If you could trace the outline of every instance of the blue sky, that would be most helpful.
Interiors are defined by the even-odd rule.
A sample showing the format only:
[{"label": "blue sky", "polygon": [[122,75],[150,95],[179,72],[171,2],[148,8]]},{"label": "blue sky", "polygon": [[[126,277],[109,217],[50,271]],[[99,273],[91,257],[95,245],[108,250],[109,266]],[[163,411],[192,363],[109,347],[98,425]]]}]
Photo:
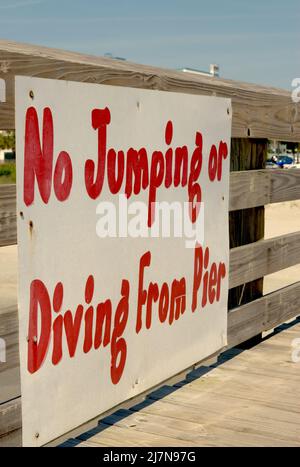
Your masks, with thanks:
[{"label": "blue sky", "polygon": [[300,0],[171,0],[18,0],[0,0],[0,16],[1,38],[78,51],[98,55],[103,55],[108,52],[135,62],[155,65],[170,68],[192,67],[207,70],[210,63],[219,63],[221,76],[227,78],[276,86],[288,89],[293,78],[300,77]]}]

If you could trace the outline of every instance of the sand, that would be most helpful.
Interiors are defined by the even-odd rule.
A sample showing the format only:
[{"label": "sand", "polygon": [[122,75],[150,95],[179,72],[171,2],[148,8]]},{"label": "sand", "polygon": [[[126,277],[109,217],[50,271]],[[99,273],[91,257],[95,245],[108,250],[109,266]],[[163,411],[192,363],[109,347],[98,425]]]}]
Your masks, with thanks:
[{"label": "sand", "polygon": [[[276,203],[278,204],[267,205],[265,209],[265,238],[270,238],[298,231],[300,231],[300,201],[291,201],[293,202]],[[300,280],[300,265],[297,265],[264,277],[264,294],[266,294],[291,284]]]},{"label": "sand", "polygon": [[1,247],[0,250],[0,315],[6,312],[9,307],[13,306],[17,306],[17,246],[15,245],[5,247]]}]

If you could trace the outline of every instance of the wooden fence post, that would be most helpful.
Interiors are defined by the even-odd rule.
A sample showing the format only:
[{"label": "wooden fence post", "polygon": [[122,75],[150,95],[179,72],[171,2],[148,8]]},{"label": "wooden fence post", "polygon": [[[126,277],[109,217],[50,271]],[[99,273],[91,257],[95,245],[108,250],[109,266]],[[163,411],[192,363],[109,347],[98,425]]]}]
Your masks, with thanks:
[{"label": "wooden fence post", "polygon": [[[230,248],[232,248],[254,242],[264,237],[264,206],[235,211],[229,213],[229,226]],[[231,143],[231,162],[230,171],[236,171],[260,169],[264,169],[267,156],[267,139],[232,138]],[[261,297],[263,294],[263,277],[229,290],[228,305],[229,310],[238,306],[249,302]],[[252,345],[260,339],[260,335],[247,343],[247,345]]]}]

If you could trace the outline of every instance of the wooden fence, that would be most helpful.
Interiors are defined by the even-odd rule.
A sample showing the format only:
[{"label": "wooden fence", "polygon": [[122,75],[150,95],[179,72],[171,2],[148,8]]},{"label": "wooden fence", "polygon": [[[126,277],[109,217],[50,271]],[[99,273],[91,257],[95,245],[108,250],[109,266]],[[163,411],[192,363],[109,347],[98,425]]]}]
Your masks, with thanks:
[{"label": "wooden fence", "polygon": [[[300,142],[300,105],[293,102],[288,91],[215,78],[188,74],[129,63],[39,47],[0,41],[0,78],[4,79],[6,88],[6,102],[0,104],[0,128],[7,129],[14,128],[14,75],[22,75],[152,89],[232,98],[233,116],[229,216],[230,246],[230,287],[228,305],[228,347],[233,347],[255,337],[300,314],[300,281],[264,296],[262,296],[263,276],[300,263],[300,232],[264,240],[264,204],[300,199],[300,170],[264,170],[267,151],[267,139],[275,139],[293,142]],[[16,222],[16,188],[11,184],[0,188],[0,247],[17,243]],[[7,363],[0,363],[0,375],[19,366],[17,308],[0,311],[0,336],[7,342]],[[0,436],[21,426],[20,397],[15,398],[0,405]]]}]

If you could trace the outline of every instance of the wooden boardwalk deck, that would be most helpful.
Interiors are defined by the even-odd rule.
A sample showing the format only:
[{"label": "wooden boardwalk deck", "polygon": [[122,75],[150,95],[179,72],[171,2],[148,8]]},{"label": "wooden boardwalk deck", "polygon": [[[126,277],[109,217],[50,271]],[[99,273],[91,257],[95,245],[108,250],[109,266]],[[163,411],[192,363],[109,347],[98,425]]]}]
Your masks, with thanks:
[{"label": "wooden boardwalk deck", "polygon": [[174,386],[166,386],[152,393],[145,401],[129,410],[121,410],[102,420],[97,427],[74,438],[67,441],[63,446],[181,446],[300,446],[300,363],[292,362],[292,340],[300,337],[300,324],[299,320],[292,324],[281,326],[279,332],[249,350],[242,351],[235,349],[225,353],[217,365],[199,369],[188,375],[186,380]]},{"label": "wooden boardwalk deck", "polygon": [[[97,427],[71,438],[61,445],[67,447],[80,447],[155,446],[182,447],[205,446],[300,446],[300,362],[296,363],[292,361],[292,341],[300,336],[300,319],[292,323],[279,326],[278,332],[251,349],[242,351],[235,348],[223,354],[216,365],[201,368],[189,374],[185,380],[173,386],[165,386],[149,395],[145,401],[127,410],[120,410],[100,421]],[[21,432],[19,430],[0,440],[0,446],[15,446],[21,444]]]}]

